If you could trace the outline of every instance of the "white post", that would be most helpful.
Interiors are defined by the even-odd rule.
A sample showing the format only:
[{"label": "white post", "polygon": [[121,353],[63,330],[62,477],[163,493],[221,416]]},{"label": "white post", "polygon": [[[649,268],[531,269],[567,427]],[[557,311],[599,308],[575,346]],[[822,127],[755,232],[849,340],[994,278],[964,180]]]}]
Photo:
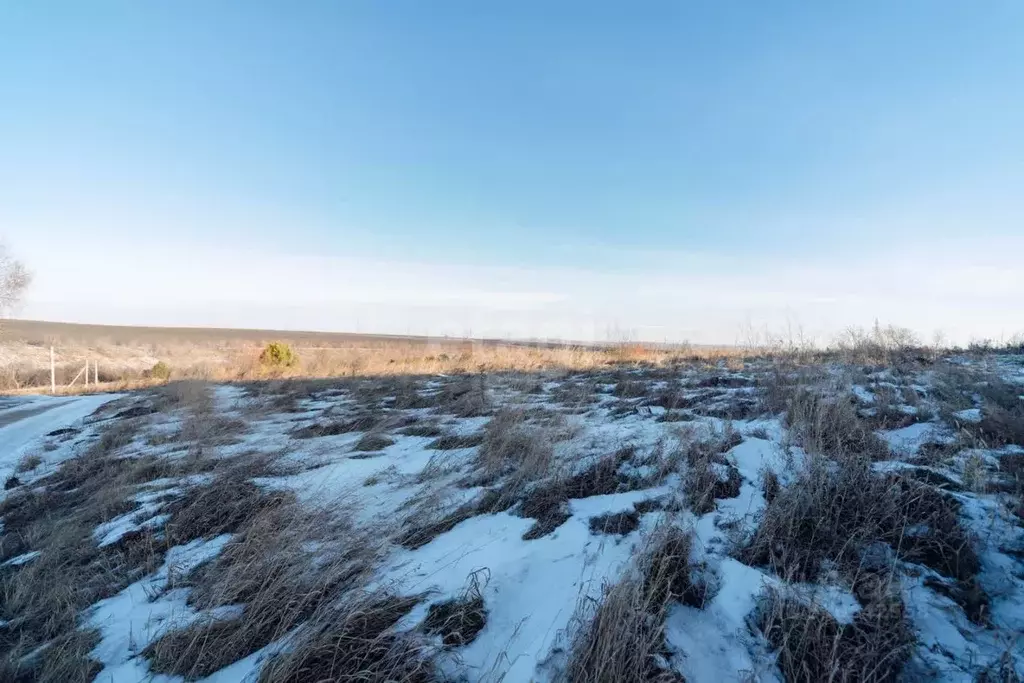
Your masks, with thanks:
[{"label": "white post", "polygon": [[93,363],[94,369],[94,385],[98,385],[99,381],[98,372],[98,361],[94,361]]},{"label": "white post", "polygon": [[84,386],[87,388],[89,384],[89,361],[87,358],[85,361],[85,366],[84,371],[85,375],[84,380]]},{"label": "white post", "polygon": [[51,383],[51,393],[54,394],[56,393],[55,375],[54,352],[52,344],[50,349]]}]

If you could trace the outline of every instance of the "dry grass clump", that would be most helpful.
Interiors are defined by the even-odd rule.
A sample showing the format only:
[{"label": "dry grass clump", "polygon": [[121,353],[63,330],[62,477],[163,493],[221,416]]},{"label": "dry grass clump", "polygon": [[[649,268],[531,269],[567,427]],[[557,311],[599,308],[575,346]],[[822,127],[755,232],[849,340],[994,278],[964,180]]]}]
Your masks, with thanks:
[{"label": "dry grass clump", "polygon": [[[628,574],[616,584],[605,588],[601,601],[585,600],[572,618],[575,632],[563,678],[570,683],[683,683],[683,677],[669,667],[664,638],[664,620],[668,606],[673,601],[682,600],[694,605],[694,596],[702,592],[696,588],[690,563],[690,537],[676,528],[668,528],[655,535],[650,546],[640,558],[636,571]],[[704,602],[705,588],[699,605]]]},{"label": "dry grass clump", "polygon": [[162,412],[182,408],[188,409],[200,414],[211,415],[214,411],[214,400],[210,383],[206,381],[195,379],[188,379],[171,382],[165,385],[152,389],[149,393],[152,398],[152,405],[158,411]]},{"label": "dry grass clump", "polygon": [[444,432],[440,425],[436,422],[431,420],[419,420],[398,430],[398,433],[408,436],[432,438],[442,436]]},{"label": "dry grass clump", "polygon": [[866,605],[856,614],[851,624],[840,624],[825,610],[785,596],[776,590],[769,588],[755,614],[756,624],[768,641],[778,652],[777,663],[786,683],[818,683],[822,681],[881,683],[897,681],[904,665],[911,655],[916,640],[906,617],[902,600],[892,597]]},{"label": "dry grass clump", "polygon": [[591,380],[580,377],[575,377],[564,381],[551,391],[551,400],[558,403],[571,412],[584,413],[592,406],[600,400],[600,393],[595,383]]},{"label": "dry grass clump", "polygon": [[[1021,678],[1017,673],[1012,654],[1008,651],[1003,653],[999,660],[995,662],[980,672],[976,679],[976,683],[1021,683]],[[1024,346],[1021,351],[1024,352]]]},{"label": "dry grass clump", "polygon": [[[936,390],[941,406],[941,412],[946,421],[959,428],[964,439],[969,445],[984,448],[996,448],[1007,445],[1024,445],[1024,401],[1020,397],[1024,392],[1021,386],[1010,383],[993,373],[949,365],[937,373]],[[960,410],[976,407],[975,396],[981,397],[981,421],[976,423],[962,421],[953,417],[953,413]]]},{"label": "dry grass clump", "polygon": [[547,430],[528,423],[528,414],[521,409],[500,409],[486,425],[478,454],[480,464],[486,475],[492,478],[513,473],[516,479],[528,481],[547,474],[551,466],[553,455],[553,446]]},{"label": "dry grass clump", "polygon": [[294,495],[289,492],[264,490],[252,482],[252,478],[270,473],[271,460],[263,458],[242,456],[240,460],[229,464],[227,470],[217,474],[209,483],[191,487],[182,498],[173,502],[168,508],[171,518],[166,525],[166,535],[170,545],[179,545],[201,538],[211,538],[221,534],[233,532],[245,526],[264,511],[293,503]]},{"label": "dry grass clump", "polygon": [[293,430],[290,435],[294,438],[301,439],[318,438],[358,432],[381,434],[385,431],[397,428],[405,428],[402,432],[413,435],[431,435],[435,432],[429,431],[425,434],[419,434],[415,432],[421,425],[430,430],[435,429],[433,421],[421,421],[419,417],[385,409],[372,410],[363,405],[359,410],[340,418],[331,417],[331,409],[326,410],[317,422]]},{"label": "dry grass clump", "polygon": [[627,399],[644,397],[648,395],[650,390],[649,383],[642,379],[633,379],[623,375],[617,382],[613,391],[614,396]]},{"label": "dry grass clump", "polygon": [[592,533],[599,534],[627,535],[639,527],[640,513],[635,510],[623,511],[616,513],[607,513],[594,517],[589,520],[589,528]]},{"label": "dry grass clump", "polygon": [[[557,477],[550,481],[533,487],[522,499],[517,513],[522,516],[535,519],[536,523],[523,536],[524,541],[540,538],[552,532],[569,519],[568,500],[575,498],[583,498],[637,489],[641,486],[641,482],[620,472],[621,466],[636,455],[632,448],[624,448],[612,455],[603,457],[584,470],[574,475]],[[516,500],[505,489],[497,502]]]},{"label": "dry grass clump", "polygon": [[900,559],[923,564],[946,576],[963,581],[969,581],[979,570],[979,561],[967,534],[958,521],[959,506],[956,500],[926,484],[897,475],[884,476],[873,473],[866,461],[851,461],[838,465],[815,457],[793,483],[779,491],[765,509],[759,527],[740,555],[749,564],[771,566],[781,576],[798,580],[815,581],[826,559],[835,562],[852,576],[860,570],[863,550],[875,542],[888,544]]},{"label": "dry grass clump", "polygon": [[239,435],[248,427],[243,420],[228,418],[218,413],[212,386],[209,382],[192,379],[176,381],[150,391],[150,405],[138,405],[134,409],[138,411],[170,412],[176,410],[183,411],[181,429],[172,440],[186,444],[191,454],[200,455],[206,449],[228,444],[237,443]]},{"label": "dry grass clump", "polygon": [[430,649],[412,633],[396,632],[393,627],[420,601],[420,597],[401,597],[379,593],[367,595],[348,596],[339,604],[320,610],[288,653],[277,656],[264,667],[258,683],[307,683],[311,681],[338,683],[432,683],[437,680]]},{"label": "dry grass clump", "polygon": [[188,599],[193,608],[207,610],[225,606],[244,605],[240,616],[228,619],[203,618],[184,629],[171,631],[151,644],[144,653],[153,672],[177,674],[190,681],[207,676],[285,636],[351,587],[373,563],[376,551],[367,537],[326,511],[308,511],[292,501],[260,510],[246,521],[243,529],[214,561],[197,569],[194,575],[183,580],[196,584]]},{"label": "dry grass clump", "polygon": [[392,445],[396,442],[389,437],[379,432],[370,432],[362,436],[353,446],[354,451],[362,452],[377,451],[382,450]]},{"label": "dry grass clump", "polygon": [[365,414],[348,419],[319,422],[292,430],[291,437],[299,439],[318,438],[374,429],[378,424],[378,419],[375,415]]},{"label": "dry grass clump", "polygon": [[730,428],[710,439],[698,439],[684,446],[684,458],[687,465],[684,481],[684,489],[695,513],[701,515],[714,511],[716,507],[715,499],[733,498],[739,495],[742,483],[742,478],[737,468],[726,460],[723,454],[743,440],[742,436]]},{"label": "dry grass clump", "polygon": [[17,464],[15,471],[18,473],[24,473],[32,471],[42,463],[42,457],[37,454],[28,454],[22,457]]},{"label": "dry grass clump", "polygon": [[438,536],[451,530],[460,523],[482,512],[479,505],[475,503],[467,503],[446,514],[435,516],[428,513],[421,515],[417,514],[409,518],[394,540],[402,547],[413,550],[422,547]]},{"label": "dry grass clump", "polygon": [[714,589],[708,580],[708,569],[704,566],[691,561],[692,536],[672,525],[658,531],[654,536],[646,553],[641,559],[640,566],[644,576],[644,589],[654,603],[677,601],[689,606],[702,609],[709,600],[714,597]]},{"label": "dry grass clump", "polygon": [[786,424],[801,446],[810,453],[822,454],[832,458],[862,456],[877,460],[886,459],[890,456],[888,447],[858,415],[852,403],[834,398],[835,394],[829,395],[814,388],[798,387],[791,396],[785,417]]},{"label": "dry grass clump", "polygon": [[653,602],[644,589],[642,581],[635,577],[628,577],[606,589],[599,603],[585,603],[573,619],[582,625],[571,645],[570,655],[563,679],[568,683],[681,683],[686,679],[668,668],[664,640],[664,605]]},{"label": "dry grass clump", "polygon": [[427,444],[426,448],[436,450],[452,450],[466,448],[472,448],[481,445],[485,439],[484,433],[472,433],[470,434],[444,434]]},{"label": "dry grass clump", "polygon": [[428,633],[441,635],[445,647],[461,647],[475,640],[486,624],[487,614],[483,598],[481,580],[485,584],[488,577],[485,569],[470,575],[467,587],[458,598],[435,603],[430,606],[423,624],[424,630]]},{"label": "dry grass clump", "polygon": [[33,489],[13,489],[0,504],[4,526],[0,544],[0,559],[5,560],[32,550],[40,554],[24,565],[0,569],[0,620],[5,621],[0,646],[0,668],[6,681],[86,681],[95,676],[96,664],[88,657],[96,634],[78,631],[80,611],[99,600],[111,596],[141,576],[152,572],[161,564],[165,546],[148,534],[136,532],[105,548],[99,548],[93,534],[95,527],[135,508],[132,495],[144,472],[153,468],[152,460],[116,457],[119,450],[132,441],[144,422],[138,419],[114,421],[85,454],[64,463],[55,473],[37,482]]},{"label": "dry grass clump", "polygon": [[987,406],[982,410],[982,418],[975,431],[977,437],[982,440],[984,444],[990,447],[999,447],[1007,445],[1013,445],[1024,446],[1024,400],[1019,400],[1017,406],[1012,409],[1007,409],[997,405]]},{"label": "dry grass clump", "polygon": [[765,469],[761,472],[762,484],[762,493],[767,503],[772,503],[781,491],[781,484],[778,476],[772,469]]},{"label": "dry grass clump", "polygon": [[75,630],[59,636],[45,645],[41,650],[31,653],[21,660],[11,659],[0,660],[0,680],[11,683],[92,683],[102,668],[101,664],[91,659],[91,652],[100,642],[99,632],[92,630]]},{"label": "dry grass clump", "polygon": [[446,383],[437,393],[434,397],[436,409],[440,412],[464,418],[481,416],[489,414],[491,408],[487,388],[487,376],[482,373],[475,375],[462,376]]}]

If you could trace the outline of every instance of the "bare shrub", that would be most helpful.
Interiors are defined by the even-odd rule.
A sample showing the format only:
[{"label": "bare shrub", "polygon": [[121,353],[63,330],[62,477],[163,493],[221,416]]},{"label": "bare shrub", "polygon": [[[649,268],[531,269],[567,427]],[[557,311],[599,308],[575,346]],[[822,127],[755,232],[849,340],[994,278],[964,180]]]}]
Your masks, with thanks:
[{"label": "bare shrub", "polygon": [[785,596],[776,590],[769,588],[755,614],[755,622],[770,644],[779,651],[777,663],[787,683],[818,683],[822,681],[883,683],[897,681],[904,665],[911,655],[916,640],[904,614],[904,606],[898,598],[891,598],[866,605],[856,614],[852,623],[841,625],[825,610]]},{"label": "bare shrub", "polygon": [[0,243],[0,315],[8,316],[21,300],[32,279],[31,275],[24,264],[11,256],[6,246]]},{"label": "bare shrub", "polygon": [[883,326],[876,321],[875,325],[869,330],[853,327],[849,328],[834,341],[834,346],[847,363],[891,364],[911,354],[920,352],[921,342],[911,330],[891,325]]}]

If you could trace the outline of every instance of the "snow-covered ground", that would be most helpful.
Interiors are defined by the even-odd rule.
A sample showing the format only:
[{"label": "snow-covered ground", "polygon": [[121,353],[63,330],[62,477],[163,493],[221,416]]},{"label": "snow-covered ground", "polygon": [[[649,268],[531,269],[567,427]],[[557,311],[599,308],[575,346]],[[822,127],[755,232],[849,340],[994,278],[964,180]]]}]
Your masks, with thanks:
[{"label": "snow-covered ground", "polygon": [[[90,655],[98,682],[183,681],[182,672],[153,672],[148,648],[171,632],[211,619],[241,624],[249,604],[206,606],[189,597],[209,578],[195,568],[212,565],[246,534],[246,522],[174,545],[174,527],[190,494],[216,480],[220,468],[265,457],[272,463],[247,477],[265,495],[289,495],[311,514],[334,513],[357,536],[375,540],[372,567],[352,591],[387,590],[419,601],[393,628],[418,638],[438,680],[527,682],[559,680],[579,627],[580,606],[601,599],[603,590],[635,569],[657,533],[671,525],[692,534],[691,558],[715,588],[703,606],[671,604],[664,618],[664,664],[690,681],[784,681],[772,645],[751,618],[769,588],[828,613],[840,625],[851,625],[862,608],[849,577],[837,568],[807,582],[787,581],[770,567],[745,565],[738,550],[757,528],[768,505],[766,475],[790,487],[811,457],[782,417],[762,407],[761,397],[776,369],[765,361],[739,369],[687,366],[565,375],[419,378],[403,383],[367,380],[250,387],[216,386],[201,412],[187,400],[160,401],[148,393],[123,397],[35,398],[6,404],[0,414],[0,476],[18,478],[5,495],[13,500],[25,488],[45,484],[62,462],[83,454],[128,419],[136,431],[110,448],[109,458],[172,462],[178,469],[124,491],[129,506],[91,529],[97,548],[116,547],[125,540],[148,534],[166,544],[154,572],[125,581],[119,591],[81,609],[80,628],[98,631]],[[975,367],[1018,387],[1024,383],[1020,356],[956,360],[905,370],[833,366],[818,368],[835,400],[853,406],[891,452],[871,465],[878,476],[912,471],[958,501],[959,517],[980,563],[973,585],[985,594],[984,616],[969,615],[955,597],[959,584],[923,565],[892,559],[896,590],[916,639],[902,672],[907,680],[973,681],[1000,666],[1024,676],[1024,530],[1019,489],[1009,482],[1024,475],[1022,443],[995,443],[986,396],[964,391],[951,400],[942,387],[950,381],[946,367]],[[433,607],[467,594],[468,585],[480,592],[487,620],[470,641],[454,647],[422,625]],[[300,649],[306,635],[300,622],[214,672],[190,678],[221,683],[255,682],[275,655]],[[708,510],[694,505],[692,452],[701,444],[722,444],[709,467],[723,486]],[[567,491],[552,518],[527,510],[532,492]],[[615,534],[596,530],[591,520],[620,512],[637,522]],[[15,572],[43,561],[28,543],[0,571]],[[327,558],[328,538],[309,542],[312,572]],[[113,398],[120,412],[88,417]],[[508,461],[493,468],[485,459],[493,456]],[[528,471],[527,461],[544,463],[541,471]]]},{"label": "snow-covered ground", "polygon": [[0,478],[6,479],[14,472],[22,458],[31,451],[38,449],[40,442],[50,433],[65,428],[92,413],[101,406],[118,397],[114,394],[67,397],[35,396],[8,398],[0,409]]}]

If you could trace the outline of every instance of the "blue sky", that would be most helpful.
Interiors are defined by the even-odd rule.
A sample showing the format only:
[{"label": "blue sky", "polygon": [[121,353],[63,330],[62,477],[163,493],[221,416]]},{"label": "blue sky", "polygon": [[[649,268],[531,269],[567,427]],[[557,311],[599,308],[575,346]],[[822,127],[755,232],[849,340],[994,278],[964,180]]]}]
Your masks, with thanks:
[{"label": "blue sky", "polygon": [[0,16],[0,234],[37,274],[21,315],[92,322],[219,325],[452,334],[734,341],[749,328],[800,326],[817,337],[878,319],[957,338],[1006,337],[1024,330],[1024,40],[1024,3],[1014,1],[788,2],[396,2],[5,2]]}]

